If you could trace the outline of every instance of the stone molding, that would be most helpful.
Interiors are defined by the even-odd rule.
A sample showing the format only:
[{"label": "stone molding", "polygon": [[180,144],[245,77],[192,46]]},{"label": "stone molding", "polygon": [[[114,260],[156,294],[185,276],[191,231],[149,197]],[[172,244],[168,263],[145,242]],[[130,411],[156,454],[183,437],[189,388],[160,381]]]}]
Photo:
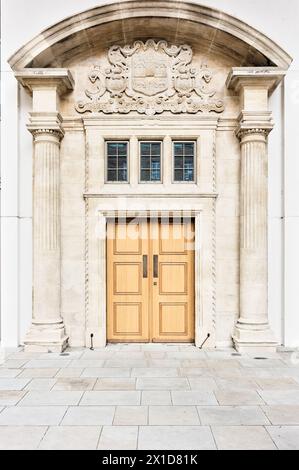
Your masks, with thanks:
[{"label": "stone molding", "polygon": [[219,113],[224,112],[224,104],[221,98],[217,96],[216,91],[211,84],[213,77],[212,71],[205,64],[199,69],[192,68],[192,48],[186,44],[178,46],[169,44],[165,41],[155,41],[151,38],[145,42],[137,41],[130,45],[123,46],[115,45],[108,50],[107,59],[107,68],[95,65],[88,76],[91,88],[84,91],[87,99],[78,101],[75,108],[78,113],[93,112],[102,112],[106,114],[117,113],[126,114],[132,111],[150,116],[168,111],[174,114],[187,113],[193,114],[214,112]]}]

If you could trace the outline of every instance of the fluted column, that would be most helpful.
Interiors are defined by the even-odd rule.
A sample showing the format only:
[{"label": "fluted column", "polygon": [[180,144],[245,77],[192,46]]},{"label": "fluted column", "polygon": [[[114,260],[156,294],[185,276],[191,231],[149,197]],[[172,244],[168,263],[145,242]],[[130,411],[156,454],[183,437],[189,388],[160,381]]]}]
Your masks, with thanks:
[{"label": "fluted column", "polygon": [[72,90],[74,82],[71,73],[66,69],[25,69],[15,73],[16,78],[32,95],[32,110],[27,128],[33,136],[33,307],[31,327],[25,338],[25,350],[50,352],[55,351],[60,352],[65,349],[68,339],[61,314],[61,254],[60,211],[60,144],[64,134],[62,126],[62,118],[59,113],[60,101],[60,96]]},{"label": "fluted column", "polygon": [[268,284],[267,215],[267,136],[270,130],[262,128],[240,128],[238,135],[241,145],[240,226],[240,315],[233,338],[238,350],[247,350],[254,347],[260,349],[275,347],[276,343],[268,323],[268,298],[267,294]]},{"label": "fluted column", "polygon": [[261,352],[275,351],[277,343],[269,325],[268,312],[268,210],[267,206],[268,192],[268,182],[267,171],[268,159],[267,138],[273,127],[272,115],[269,109],[269,97],[284,77],[286,72],[276,67],[242,67],[231,69],[226,84],[231,93],[235,92],[239,101],[240,111],[236,133],[240,140],[241,152],[240,203],[240,314],[234,330],[233,339],[236,349],[242,352]]},{"label": "fluted column", "polygon": [[34,141],[33,219],[33,314],[32,325],[25,339],[25,350],[44,351],[62,351],[66,346],[68,338],[65,333],[63,321],[60,315],[60,287],[61,283],[60,274],[60,182],[59,178],[60,156],[60,142],[63,136],[62,130],[58,128],[37,128],[36,123],[33,129],[29,125]]}]

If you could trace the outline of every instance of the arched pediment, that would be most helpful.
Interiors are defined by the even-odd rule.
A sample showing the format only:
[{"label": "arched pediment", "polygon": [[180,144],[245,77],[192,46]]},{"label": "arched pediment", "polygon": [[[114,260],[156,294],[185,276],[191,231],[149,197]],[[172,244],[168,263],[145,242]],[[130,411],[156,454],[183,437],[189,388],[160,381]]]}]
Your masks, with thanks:
[{"label": "arched pediment", "polygon": [[116,2],[94,8],[68,18],[45,30],[17,51],[9,60],[12,70],[18,70],[28,67],[62,67],[72,57],[84,54],[89,50],[95,51],[99,44],[103,47],[109,47],[115,43],[123,45],[136,39],[152,38],[163,39],[174,44],[185,42],[207,54],[218,53],[232,58],[237,66],[276,66],[285,68],[289,67],[292,59],[282,48],[262,33],[236,18],[218,10],[188,2],[184,2],[156,0],[146,2],[132,1]]}]

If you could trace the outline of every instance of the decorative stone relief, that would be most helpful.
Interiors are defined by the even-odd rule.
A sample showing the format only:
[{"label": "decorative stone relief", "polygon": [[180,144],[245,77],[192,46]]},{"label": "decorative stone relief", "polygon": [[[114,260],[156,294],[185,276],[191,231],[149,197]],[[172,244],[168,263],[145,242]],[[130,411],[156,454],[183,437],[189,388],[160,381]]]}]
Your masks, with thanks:
[{"label": "decorative stone relief", "polygon": [[141,114],[152,115],[168,111],[175,114],[182,113],[216,112],[221,113],[224,109],[224,103],[218,95],[212,85],[213,76],[211,70],[205,65],[198,69],[192,67],[192,48],[188,45],[169,45],[164,41],[155,42],[151,39],[145,42],[137,41],[132,45],[121,46],[117,45],[112,46],[108,52],[109,67],[105,68],[96,64],[88,76],[92,88],[85,90],[86,99],[79,101],[76,105],[77,112],[82,113],[86,112],[125,113],[136,111]]}]

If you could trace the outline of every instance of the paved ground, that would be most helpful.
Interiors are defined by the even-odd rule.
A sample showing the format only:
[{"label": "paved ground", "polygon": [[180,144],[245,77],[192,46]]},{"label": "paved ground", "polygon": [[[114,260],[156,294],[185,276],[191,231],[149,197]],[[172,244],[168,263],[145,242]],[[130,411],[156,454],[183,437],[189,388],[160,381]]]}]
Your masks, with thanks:
[{"label": "paved ground", "polygon": [[0,449],[212,449],[299,449],[299,354],[281,353],[258,359],[246,355],[238,356],[233,350],[217,351],[201,351],[190,345],[160,345],[156,344],[132,345],[110,345],[101,350],[71,349],[62,355],[52,353],[46,354],[26,353],[21,350],[6,352],[0,367]]}]

